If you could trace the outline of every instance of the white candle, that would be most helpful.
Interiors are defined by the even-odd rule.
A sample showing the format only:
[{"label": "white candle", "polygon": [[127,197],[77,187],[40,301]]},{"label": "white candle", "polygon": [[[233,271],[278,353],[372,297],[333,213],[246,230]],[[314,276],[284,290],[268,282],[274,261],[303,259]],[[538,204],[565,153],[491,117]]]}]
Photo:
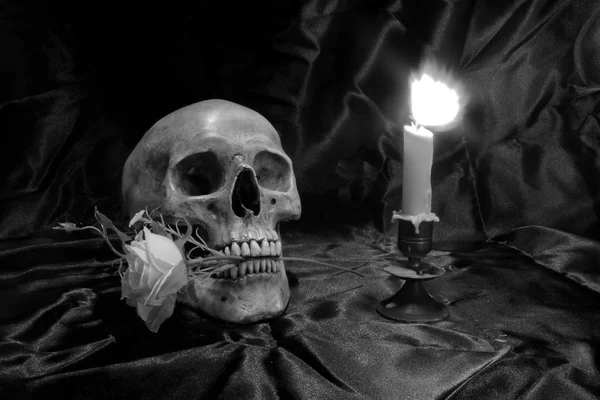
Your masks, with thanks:
[{"label": "white candle", "polygon": [[404,127],[404,149],[403,172],[402,213],[410,215],[415,215],[431,212],[431,171],[433,159],[433,133],[421,126],[412,125]]},{"label": "white candle", "polygon": [[402,193],[402,211],[394,213],[393,219],[402,219],[412,221],[418,234],[418,226],[421,221],[439,221],[436,215],[431,212],[432,191],[431,186],[431,171],[433,160],[433,133],[424,126],[442,126],[450,124],[456,117],[459,111],[459,101],[457,93],[441,82],[436,81],[428,75],[423,75],[420,80],[413,81],[411,85],[411,109],[413,118],[418,125],[404,126],[403,188]]}]

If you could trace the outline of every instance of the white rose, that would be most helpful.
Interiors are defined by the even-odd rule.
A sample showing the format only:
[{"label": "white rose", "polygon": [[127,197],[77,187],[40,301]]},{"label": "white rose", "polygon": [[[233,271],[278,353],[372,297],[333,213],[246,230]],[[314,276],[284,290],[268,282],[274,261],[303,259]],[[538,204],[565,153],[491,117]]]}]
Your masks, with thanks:
[{"label": "white rose", "polygon": [[146,228],[129,245],[125,245],[126,257],[129,266],[123,275],[122,282],[122,298],[127,298],[127,304],[136,307],[138,315],[144,320],[151,331],[156,332],[162,323],[172,315],[175,305],[177,291],[187,284],[187,270],[184,258],[181,251],[170,238],[155,234]]}]

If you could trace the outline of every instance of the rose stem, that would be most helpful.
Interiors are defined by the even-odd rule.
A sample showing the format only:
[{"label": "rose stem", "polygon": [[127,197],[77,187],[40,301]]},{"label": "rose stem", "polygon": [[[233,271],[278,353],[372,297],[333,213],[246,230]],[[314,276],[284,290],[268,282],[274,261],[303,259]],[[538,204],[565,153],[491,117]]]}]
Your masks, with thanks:
[{"label": "rose stem", "polygon": [[[284,261],[297,261],[317,264],[340,270],[345,272],[349,272],[360,276],[365,278],[365,275],[359,272],[346,268],[327,263],[305,258],[291,257],[280,257],[276,258]],[[208,257],[198,260],[191,260],[188,262],[188,266],[200,265],[207,262],[211,261],[220,260],[227,260],[242,261],[246,259],[240,256],[225,255],[221,256]]]}]

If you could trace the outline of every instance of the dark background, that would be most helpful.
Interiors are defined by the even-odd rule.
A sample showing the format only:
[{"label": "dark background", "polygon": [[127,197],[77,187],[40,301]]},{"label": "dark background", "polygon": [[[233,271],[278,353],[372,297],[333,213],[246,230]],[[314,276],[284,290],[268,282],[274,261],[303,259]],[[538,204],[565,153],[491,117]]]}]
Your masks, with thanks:
[{"label": "dark background", "polygon": [[[4,7],[1,22],[0,129],[5,140],[2,152],[1,238],[20,237],[64,219],[80,221],[91,218],[94,205],[116,212],[121,169],[125,159],[145,131],[162,116],[184,105],[210,98],[225,98],[263,113],[280,132],[285,149],[292,157],[305,207],[305,219],[329,219],[341,208],[373,221],[382,229],[400,198],[401,126],[407,123],[406,92],[410,70],[426,59],[433,59],[464,87],[468,104],[461,124],[436,138],[433,209],[444,221],[435,232],[437,240],[480,240],[522,225],[545,225],[598,239],[599,178],[597,108],[598,64],[596,2],[536,2],[432,1],[419,2],[351,1],[327,2],[265,2],[242,5],[206,1],[134,6],[121,3],[19,2]],[[322,213],[324,197],[332,209]]]},{"label": "dark background", "polygon": [[[36,398],[44,393],[81,398],[131,396],[234,398],[401,398],[402,394],[424,398],[544,398],[549,392],[561,398],[593,398],[598,395],[597,345],[599,336],[600,194],[600,2],[588,0],[327,1],[183,2],[135,5],[128,2],[4,1],[0,8],[0,253],[2,324],[0,392],[16,398]],[[153,337],[118,296],[118,279],[105,246],[93,236],[71,236],[49,229],[62,221],[92,223],[94,206],[115,219],[119,216],[121,170],[130,151],[154,122],[181,106],[211,98],[223,98],[255,109],[272,122],[293,162],[303,205],[303,218],[285,227],[289,255],[303,255],[367,269],[371,278],[361,283],[346,275],[332,277],[329,270],[291,269],[292,308],[276,321],[243,328],[225,326],[181,310]],[[461,124],[435,138],[432,209],[442,221],[434,227],[435,247],[446,261],[447,275],[436,287],[449,302],[475,295],[453,311],[449,320],[434,326],[408,326],[386,323],[372,312],[378,301],[397,290],[399,283],[372,264],[373,257],[393,248],[391,214],[401,203],[402,126],[408,122],[407,95],[409,73],[425,60],[434,60],[463,87],[468,99]],[[181,380],[182,370],[200,381]]]}]

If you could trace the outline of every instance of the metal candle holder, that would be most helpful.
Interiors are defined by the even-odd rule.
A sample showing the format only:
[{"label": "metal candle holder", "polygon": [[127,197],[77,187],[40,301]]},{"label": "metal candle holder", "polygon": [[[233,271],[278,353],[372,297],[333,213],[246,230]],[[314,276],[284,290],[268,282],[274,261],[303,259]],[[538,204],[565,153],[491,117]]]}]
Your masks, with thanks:
[{"label": "metal candle holder", "polygon": [[377,312],[386,318],[401,322],[430,322],[442,320],[448,316],[447,307],[433,298],[427,291],[422,283],[440,276],[444,274],[444,269],[430,265],[422,260],[432,249],[433,221],[423,221],[418,226],[418,232],[411,221],[399,220],[398,231],[398,249],[409,259],[405,262],[398,262],[399,265],[391,265],[384,268],[385,271],[406,281],[400,290],[391,297],[381,302],[377,307]]}]

